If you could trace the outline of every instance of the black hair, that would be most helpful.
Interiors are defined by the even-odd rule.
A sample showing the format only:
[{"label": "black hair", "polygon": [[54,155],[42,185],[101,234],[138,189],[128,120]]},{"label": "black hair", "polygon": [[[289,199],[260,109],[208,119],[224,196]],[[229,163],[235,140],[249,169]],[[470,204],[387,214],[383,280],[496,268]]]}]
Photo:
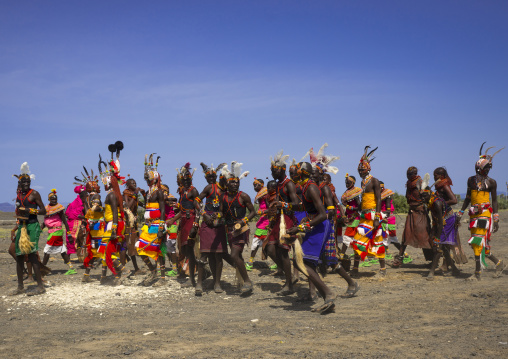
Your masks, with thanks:
[{"label": "black hair", "polygon": [[267,188],[272,187],[277,187],[277,181],[274,180],[270,180],[267,184]]}]

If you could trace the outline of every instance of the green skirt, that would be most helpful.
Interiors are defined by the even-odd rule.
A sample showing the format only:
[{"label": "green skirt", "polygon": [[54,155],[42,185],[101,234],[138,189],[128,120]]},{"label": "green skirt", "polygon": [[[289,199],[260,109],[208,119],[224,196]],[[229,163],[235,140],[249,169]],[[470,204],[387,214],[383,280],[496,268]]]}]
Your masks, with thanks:
[{"label": "green skirt", "polygon": [[19,246],[19,241],[21,234],[21,230],[24,225],[20,225],[16,233],[15,240],[15,247],[16,255],[19,256],[23,255],[37,252],[39,248],[38,247],[39,238],[42,231],[39,222],[27,224],[26,225],[27,230],[30,240],[34,245],[30,253],[21,253]]}]

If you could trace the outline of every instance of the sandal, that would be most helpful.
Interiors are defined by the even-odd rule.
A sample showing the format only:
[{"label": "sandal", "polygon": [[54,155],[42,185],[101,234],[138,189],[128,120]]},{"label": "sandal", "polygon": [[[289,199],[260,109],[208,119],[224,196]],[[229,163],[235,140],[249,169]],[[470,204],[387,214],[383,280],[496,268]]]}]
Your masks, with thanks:
[{"label": "sandal", "polygon": [[319,312],[320,314],[324,314],[332,310],[335,306],[335,302],[336,296],[332,296],[334,297],[328,299],[321,305],[311,310],[313,312]]},{"label": "sandal", "polygon": [[495,269],[495,273],[493,277],[495,278],[499,278],[502,274],[505,269],[506,269],[506,265],[505,265],[503,260],[500,260],[497,265],[496,263]]},{"label": "sandal", "polygon": [[241,296],[244,297],[249,296],[253,291],[253,287],[252,283],[248,284],[249,283],[245,283],[242,288],[241,291]]},{"label": "sandal", "polygon": [[77,274],[77,271],[73,268],[69,269],[66,273],[63,274],[66,275],[70,275]]},{"label": "sandal", "polygon": [[360,288],[357,282],[355,282],[354,287],[353,289],[348,288],[344,296],[342,297],[346,298],[350,298],[354,297]]}]

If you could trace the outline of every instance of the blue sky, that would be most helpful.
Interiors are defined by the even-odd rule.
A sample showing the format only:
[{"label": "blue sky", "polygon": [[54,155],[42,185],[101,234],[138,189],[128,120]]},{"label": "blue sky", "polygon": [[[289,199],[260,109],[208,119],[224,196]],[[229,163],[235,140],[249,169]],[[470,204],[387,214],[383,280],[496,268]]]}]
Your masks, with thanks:
[{"label": "blue sky", "polygon": [[[99,151],[106,157],[108,144],[121,139],[125,145],[122,160],[122,174],[130,174],[142,184],[144,153],[156,152],[161,155],[160,171],[173,192],[175,188],[175,168],[189,162],[198,168],[201,161],[208,163],[240,161],[251,174],[241,188],[252,194],[251,179],[269,176],[269,157],[282,148],[298,161],[310,147],[318,148],[325,142],[329,143],[328,153],[341,156],[338,174],[332,177],[339,193],[344,190],[344,173],[354,173],[365,145],[379,146],[371,173],[385,182],[387,187],[403,193],[406,167],[414,164],[426,173],[443,164],[448,168],[458,194],[465,192],[466,178],[473,173],[481,142],[500,147],[507,145],[508,81],[508,4],[504,1],[361,1],[153,1],[146,3],[131,1],[1,1],[0,6],[0,138],[2,176],[0,202],[12,200],[17,183],[10,175],[19,172],[19,165],[26,160],[37,177],[33,184],[45,196],[51,188],[57,188],[62,203],[73,200],[73,177],[81,172],[81,165],[96,168]],[[491,175],[504,191],[508,175],[508,149],[497,155]],[[205,183],[199,170],[194,184],[201,190]]]}]

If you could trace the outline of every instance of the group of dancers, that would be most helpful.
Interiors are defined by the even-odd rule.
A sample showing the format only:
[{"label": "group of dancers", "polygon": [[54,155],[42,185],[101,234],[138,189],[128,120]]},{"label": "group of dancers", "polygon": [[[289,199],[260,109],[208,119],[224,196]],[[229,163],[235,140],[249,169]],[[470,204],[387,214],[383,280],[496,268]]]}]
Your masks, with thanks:
[{"label": "group of dancers", "polygon": [[[178,199],[171,194],[167,185],[162,183],[159,171],[159,157],[145,155],[144,176],[148,190],[139,189],[135,180],[120,175],[120,153],[124,145],[119,141],[107,147],[112,157],[105,162],[99,154],[98,174],[85,166],[81,177],[75,177],[77,198],[65,208],[59,203],[56,189],[48,194],[49,205],[44,206],[40,194],[31,187],[32,176],[26,162],[22,164],[18,180],[16,207],[17,224],[12,233],[12,242],[9,252],[16,259],[18,284],[12,295],[25,294],[24,281],[25,262],[34,275],[37,285],[28,295],[45,293],[42,276],[50,270],[46,266],[51,254],[60,254],[70,269],[64,274],[77,274],[69,256],[75,252],[84,266],[83,283],[91,282],[91,270],[102,265],[101,284],[119,285],[132,275],[142,275],[136,257],[140,258],[149,270],[141,284],[147,286],[164,286],[168,275],[188,278],[181,286],[194,287],[196,297],[204,293],[203,280],[209,276],[213,278],[212,288],[215,293],[222,293],[221,279],[224,260],[235,268],[240,282],[240,296],[249,296],[254,288],[248,273],[253,267],[254,257],[260,247],[264,258],[271,258],[285,280],[278,294],[285,296],[295,293],[294,284],[301,273],[308,278],[309,291],[300,301],[316,301],[318,291],[324,302],[313,310],[323,313],[333,310],[337,296],[326,284],[319,272],[325,273],[330,268],[347,282],[347,289],[343,297],[354,297],[358,291],[359,267],[379,263],[378,279],[384,280],[386,272],[387,248],[392,242],[398,250],[390,265],[396,269],[405,263],[405,252],[408,245],[422,249],[431,266],[427,279],[432,280],[443,256],[443,274],[460,275],[456,264],[467,262],[456,231],[462,216],[469,207],[471,237],[468,242],[474,251],[476,266],[473,280],[480,280],[486,257],[495,263],[495,276],[500,276],[505,268],[504,262],[493,255],[490,244],[491,234],[498,230],[497,183],[488,176],[495,153],[490,155],[480,147],[480,156],[475,165],[476,174],[467,180],[467,195],[460,211],[455,214],[451,206],[458,202],[451,189],[452,181],[444,167],[434,169],[434,184],[430,185],[430,176],[419,177],[417,167],[408,167],[406,197],[409,209],[401,241],[397,237],[395,223],[394,193],[370,173],[375,150],[366,145],[357,169],[362,185],[356,188],[356,178],[348,173],[345,177],[346,190],[339,200],[329,174],[339,170],[331,165],[338,157],[325,154],[326,144],[316,153],[311,149],[299,163],[281,151],[271,158],[271,181],[254,178],[253,185],[257,194],[253,202],[248,194],[240,190],[240,181],[250,173],[242,171],[242,163],[201,165],[207,184],[200,193],[193,185],[194,171],[188,163],[177,169]],[[250,223],[255,217],[257,221],[252,239],[250,259],[245,263],[242,253],[250,241]],[[49,230],[42,263],[38,254],[39,237],[44,227]],[[139,207],[144,207],[143,220],[137,220]],[[354,249],[352,269],[348,248]],[[166,272],[166,257],[171,263],[171,269]],[[125,268],[129,261],[133,264],[133,272]],[[39,224],[37,215],[44,216],[43,225]],[[103,184],[106,194],[102,196],[99,181]]]}]

